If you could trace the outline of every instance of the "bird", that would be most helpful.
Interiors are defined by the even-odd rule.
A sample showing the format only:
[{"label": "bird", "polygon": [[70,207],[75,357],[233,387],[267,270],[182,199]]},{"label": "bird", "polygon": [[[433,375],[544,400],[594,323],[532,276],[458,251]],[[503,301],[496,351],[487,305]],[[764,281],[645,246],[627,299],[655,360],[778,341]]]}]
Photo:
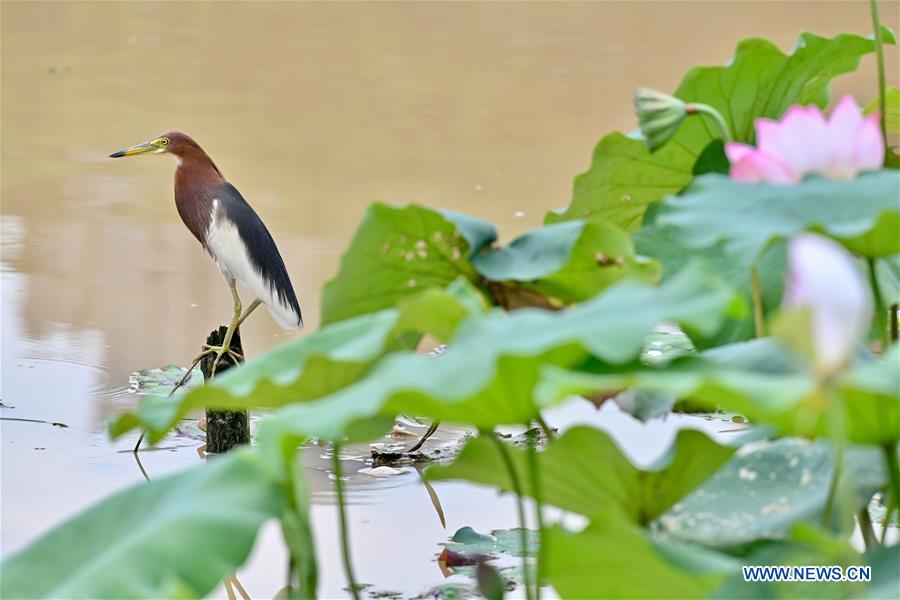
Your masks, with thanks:
[{"label": "bird", "polygon": [[[109,158],[127,157],[145,154],[169,154],[176,160],[174,193],[176,208],[184,224],[215,262],[230,288],[233,302],[233,313],[221,346],[204,345],[202,353],[196,357],[180,383],[184,382],[198,362],[210,354],[216,354],[211,372],[215,374],[219,362],[226,353],[237,359],[243,358],[231,349],[232,337],[239,327],[261,303],[265,305],[276,322],[286,330],[302,328],[301,309],[284,262],[270,233],[261,219],[237,189],[225,177],[210,157],[193,138],[182,132],[172,131],[140,144],[112,153]],[[238,282],[255,298],[244,311],[237,289]]]}]

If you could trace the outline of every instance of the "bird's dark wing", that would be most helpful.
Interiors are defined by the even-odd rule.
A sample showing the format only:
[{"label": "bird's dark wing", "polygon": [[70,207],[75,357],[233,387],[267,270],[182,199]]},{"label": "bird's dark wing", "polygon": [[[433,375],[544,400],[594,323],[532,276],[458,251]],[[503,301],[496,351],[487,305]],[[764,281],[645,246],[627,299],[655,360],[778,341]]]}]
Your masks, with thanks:
[{"label": "bird's dark wing", "polygon": [[[235,187],[226,181],[216,196],[220,210],[224,210],[224,216],[236,226],[239,236],[244,242],[253,268],[259,273],[270,288],[273,298],[286,309],[290,309],[295,314],[296,326],[302,325],[301,309],[282,258],[271,235],[258,215]],[[260,298],[264,303],[269,304],[266,298]],[[274,309],[273,305],[268,308]]]}]

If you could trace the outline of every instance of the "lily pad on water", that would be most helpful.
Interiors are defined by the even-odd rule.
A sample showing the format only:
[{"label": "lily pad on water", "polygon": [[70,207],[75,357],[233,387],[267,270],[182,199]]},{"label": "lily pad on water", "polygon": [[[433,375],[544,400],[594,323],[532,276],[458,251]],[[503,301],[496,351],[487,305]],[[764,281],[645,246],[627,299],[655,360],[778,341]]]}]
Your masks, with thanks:
[{"label": "lily pad on water", "polygon": [[[505,553],[514,556],[522,556],[521,535],[521,529],[517,528],[502,530],[493,530],[488,534],[480,533],[467,526],[456,531],[450,541],[442,544],[446,548],[456,552],[463,552],[481,554]],[[528,556],[536,556],[539,544],[539,536],[536,530],[526,530],[526,551]]]},{"label": "lily pad on water", "polygon": [[[503,590],[512,590],[524,583],[522,564],[504,564],[504,558],[521,557],[523,553],[520,528],[493,530],[488,534],[480,533],[467,526],[456,531],[449,542],[441,543],[445,547],[438,559],[446,573],[465,575],[476,580],[479,590],[486,586],[491,593],[490,597],[501,598]],[[540,541],[538,532],[534,530],[525,530],[526,539],[525,552],[530,557],[535,557],[538,553]],[[533,564],[528,564],[528,570],[533,578]]]},{"label": "lily pad on water", "polygon": [[[131,390],[139,394],[168,394],[181,379],[187,368],[170,364],[159,368],[146,369],[133,373],[128,377]],[[187,388],[203,383],[203,376],[199,369],[195,369],[191,376],[183,386]]]}]

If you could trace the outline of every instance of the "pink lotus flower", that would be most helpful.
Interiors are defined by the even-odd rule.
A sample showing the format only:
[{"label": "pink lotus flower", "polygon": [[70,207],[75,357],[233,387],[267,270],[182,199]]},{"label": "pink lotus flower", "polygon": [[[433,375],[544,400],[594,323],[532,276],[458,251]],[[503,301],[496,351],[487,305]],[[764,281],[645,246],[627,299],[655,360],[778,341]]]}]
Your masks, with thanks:
[{"label": "pink lotus flower", "polygon": [[879,126],[879,118],[876,113],[863,118],[860,108],[851,96],[845,96],[838,104],[827,122],[819,108],[813,105],[806,107],[795,105],[788,110],[779,122],[761,118],[756,120],[757,147],[735,142],[727,143],[725,151],[731,163],[730,175],[733,179],[751,182],[762,181],[779,184],[796,184],[809,174],[817,174],[831,179],[846,180],[855,178],[860,171],[881,169],[885,150]]},{"label": "pink lotus flower", "polygon": [[871,292],[849,253],[840,245],[826,237],[810,233],[793,236],[788,245],[788,274],[782,308],[789,310],[808,310],[810,314],[814,365],[819,373],[826,376],[839,372],[848,363],[869,330],[873,314]]}]

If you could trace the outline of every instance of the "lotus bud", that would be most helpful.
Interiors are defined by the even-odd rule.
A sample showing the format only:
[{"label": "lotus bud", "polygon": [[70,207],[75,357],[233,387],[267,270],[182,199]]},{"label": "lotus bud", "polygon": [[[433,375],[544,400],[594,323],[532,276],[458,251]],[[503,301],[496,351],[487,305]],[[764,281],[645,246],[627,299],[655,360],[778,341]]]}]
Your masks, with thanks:
[{"label": "lotus bud", "polygon": [[782,308],[789,313],[805,313],[809,316],[810,350],[816,371],[823,377],[829,377],[841,371],[847,364],[870,329],[873,314],[871,292],[852,257],[843,247],[828,238],[814,234],[801,234],[791,239],[788,248],[788,274]]},{"label": "lotus bud", "polygon": [[672,138],[687,114],[685,102],[673,96],[644,88],[638,88],[635,93],[634,100],[634,107],[645,142],[650,151],[654,151],[662,147]]}]

